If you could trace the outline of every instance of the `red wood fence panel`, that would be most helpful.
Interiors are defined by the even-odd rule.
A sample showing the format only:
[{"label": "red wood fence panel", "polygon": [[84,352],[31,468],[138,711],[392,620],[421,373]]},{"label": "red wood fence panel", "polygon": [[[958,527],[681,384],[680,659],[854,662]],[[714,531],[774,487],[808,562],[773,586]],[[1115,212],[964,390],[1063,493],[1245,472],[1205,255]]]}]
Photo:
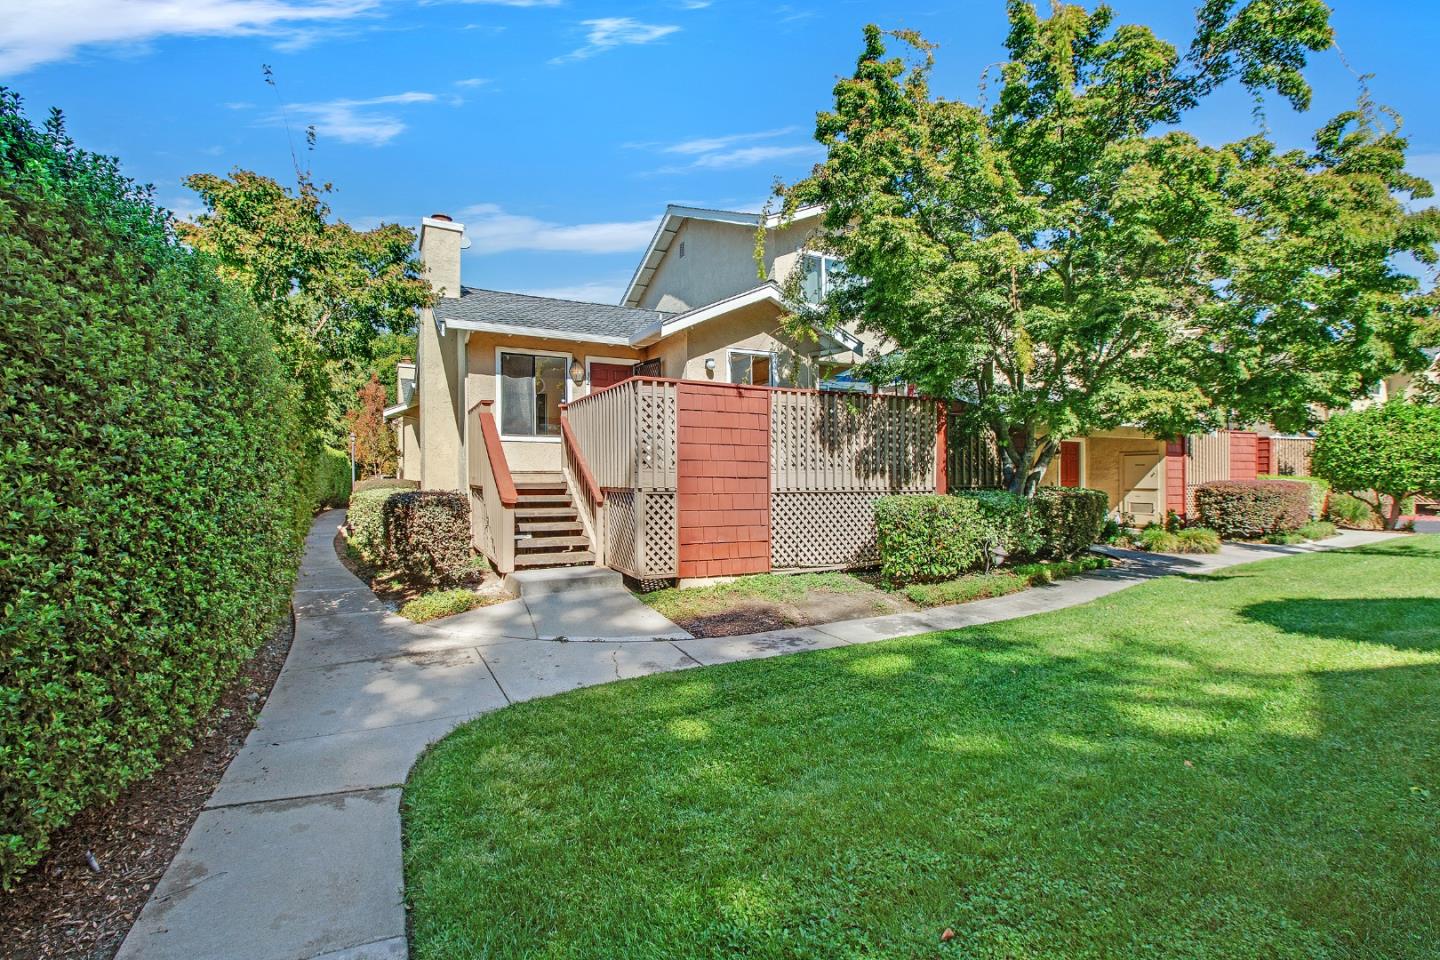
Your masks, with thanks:
[{"label": "red wood fence panel", "polygon": [[1257,437],[1256,445],[1257,451],[1257,472],[1263,474],[1272,474],[1276,472],[1274,463],[1273,446],[1272,439],[1267,436]]},{"label": "red wood fence panel", "polygon": [[1187,516],[1187,452],[1185,438],[1167,441],[1165,473],[1166,507],[1167,512],[1172,511],[1182,517]]},{"label": "red wood fence panel", "polygon": [[681,381],[678,394],[678,439],[677,486],[679,538],[678,577],[734,576],[770,570],[770,396],[765,388]]},{"label": "red wood fence panel", "polygon": [[1230,431],[1229,480],[1255,480],[1258,474],[1257,444],[1258,438],[1257,433],[1246,431]]}]

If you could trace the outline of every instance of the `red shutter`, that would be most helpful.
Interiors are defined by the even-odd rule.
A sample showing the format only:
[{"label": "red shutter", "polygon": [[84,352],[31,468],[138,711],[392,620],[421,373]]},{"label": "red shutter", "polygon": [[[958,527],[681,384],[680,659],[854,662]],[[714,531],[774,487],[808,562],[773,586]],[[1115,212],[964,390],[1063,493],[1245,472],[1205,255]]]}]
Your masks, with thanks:
[{"label": "red shutter", "polygon": [[1081,483],[1081,446],[1079,441],[1063,441],[1061,447],[1060,482],[1063,487],[1079,487]]}]

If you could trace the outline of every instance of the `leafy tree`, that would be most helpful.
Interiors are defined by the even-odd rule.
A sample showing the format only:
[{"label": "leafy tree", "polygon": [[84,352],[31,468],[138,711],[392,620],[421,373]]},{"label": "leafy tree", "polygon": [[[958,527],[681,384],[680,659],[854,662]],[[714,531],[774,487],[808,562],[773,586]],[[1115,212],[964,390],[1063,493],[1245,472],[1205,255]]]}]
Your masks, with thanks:
[{"label": "leafy tree", "polygon": [[1339,415],[1322,425],[1312,457],[1311,473],[1330,482],[1335,490],[1353,492],[1385,518],[1386,528],[1395,529],[1402,515],[1405,501],[1416,496],[1440,497],[1440,405],[1393,400],[1385,404]]},{"label": "leafy tree", "polygon": [[1067,436],[1134,424],[1163,436],[1260,419],[1293,430],[1311,422],[1315,406],[1342,406],[1382,375],[1421,364],[1415,324],[1433,311],[1433,301],[1392,264],[1400,251],[1434,264],[1440,211],[1407,212],[1402,198],[1430,196],[1430,184],[1404,172],[1406,144],[1396,119],[1367,100],[1320,127],[1313,150],[1281,151],[1261,133],[1215,147],[1173,128],[1187,113],[1233,78],[1258,99],[1271,91],[1303,110],[1312,95],[1301,71],[1310,53],[1332,45],[1327,9],[1321,0],[1204,0],[1189,50],[1183,54],[1141,25],[1114,26],[1110,9],[1058,5],[1043,19],[1028,2],[1012,0],[999,95],[991,108],[931,96],[932,47],[914,33],[891,34],[919,54],[909,61],[887,57],[884,33],[870,25],[855,73],[834,87],[834,108],[817,117],[816,136],[828,153],[809,178],[779,190],[786,216],[811,203],[826,208],[813,247],[840,256],[854,282],[840,283],[818,308],[794,303],[796,327],[838,322],[881,334],[901,349],[868,365],[871,378],[898,378],[964,403],[971,425],[996,434],[1011,491],[1031,494]]},{"label": "leafy tree", "polygon": [[177,232],[191,247],[215,255],[222,273],[246,289],[268,323],[282,359],[303,389],[306,413],[320,440],[341,444],[344,432],[343,414],[353,397],[352,377],[371,360],[371,347],[377,335],[386,331],[408,333],[413,330],[415,308],[429,304],[432,294],[413,251],[414,235],[410,229],[390,223],[365,232],[331,219],[324,196],[332,190],[329,184],[317,185],[302,173],[295,192],[253,171],[237,170],[229,178],[196,173],[185,181],[203,200],[208,210],[193,223],[178,223]]},{"label": "leafy tree", "polygon": [[389,475],[396,471],[397,453],[394,435],[385,422],[383,414],[387,399],[386,387],[373,375],[358,391],[359,406],[346,415],[355,439],[355,458],[361,469],[362,478]]}]

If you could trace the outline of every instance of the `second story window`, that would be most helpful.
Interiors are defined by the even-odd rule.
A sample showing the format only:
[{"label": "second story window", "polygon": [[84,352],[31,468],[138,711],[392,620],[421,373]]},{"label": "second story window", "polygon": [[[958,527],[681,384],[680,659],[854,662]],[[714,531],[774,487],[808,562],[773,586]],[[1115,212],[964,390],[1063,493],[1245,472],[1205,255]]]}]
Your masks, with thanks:
[{"label": "second story window", "polygon": [[828,296],[830,292],[843,282],[843,261],[835,257],[812,253],[805,253],[801,263],[802,276],[801,289],[805,302],[812,304],[819,304]]}]

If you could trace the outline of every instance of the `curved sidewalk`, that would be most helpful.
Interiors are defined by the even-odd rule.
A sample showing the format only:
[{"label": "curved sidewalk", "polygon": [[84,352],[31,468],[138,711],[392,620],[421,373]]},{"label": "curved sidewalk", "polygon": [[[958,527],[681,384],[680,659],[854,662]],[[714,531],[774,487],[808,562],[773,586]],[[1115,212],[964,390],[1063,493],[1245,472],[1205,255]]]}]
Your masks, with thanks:
[{"label": "curved sidewalk", "polygon": [[[1302,547],[1226,547],[1217,555],[1175,558],[1126,553],[1133,565],[1087,574],[1012,595],[952,607],[736,637],[661,640],[636,636],[577,643],[539,641],[538,618],[519,600],[449,618],[437,626],[419,626],[387,612],[369,589],[341,565],[331,544],[344,512],[332,511],[318,516],[309,534],[294,602],[297,631],[287,662],[242,752],[235,758],[117,954],[120,960],[391,960],[406,957],[399,808],[401,785],[420,751],[467,719],[518,701],[645,674],[970,626],[1073,606],[1176,571],[1202,573],[1275,555],[1362,545],[1393,535],[1349,532],[1325,544]],[[597,622],[616,600],[596,592]]]}]

